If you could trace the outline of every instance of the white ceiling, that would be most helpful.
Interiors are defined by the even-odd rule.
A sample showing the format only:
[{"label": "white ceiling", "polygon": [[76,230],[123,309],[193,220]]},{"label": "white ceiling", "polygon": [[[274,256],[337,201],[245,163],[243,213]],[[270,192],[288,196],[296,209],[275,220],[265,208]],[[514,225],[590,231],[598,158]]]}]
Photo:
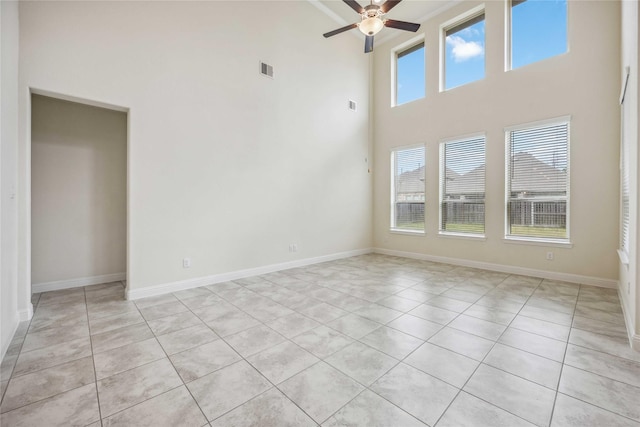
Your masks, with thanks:
[{"label": "white ceiling", "polygon": [[[423,22],[462,1],[463,0],[403,0],[400,4],[396,5],[385,17],[390,19],[418,23],[422,24]],[[335,27],[327,28],[327,32],[349,24],[355,23],[360,21],[360,17],[357,13],[341,0],[307,0],[334,20],[336,24]],[[404,31],[388,28],[384,28],[376,37],[376,46],[393,38]],[[355,29],[348,32],[351,34],[359,37],[364,40],[364,35]],[[372,0],[357,0],[360,5],[365,6]],[[381,0],[378,4],[383,4],[385,0]]]}]

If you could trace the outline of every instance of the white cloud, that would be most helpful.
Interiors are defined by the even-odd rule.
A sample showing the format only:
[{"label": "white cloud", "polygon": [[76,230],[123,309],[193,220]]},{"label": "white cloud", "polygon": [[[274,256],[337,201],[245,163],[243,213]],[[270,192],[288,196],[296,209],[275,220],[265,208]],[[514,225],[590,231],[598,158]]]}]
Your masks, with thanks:
[{"label": "white cloud", "polygon": [[452,53],[455,62],[462,62],[483,54],[484,52],[484,46],[475,41],[465,41],[462,37],[455,35],[451,35],[446,38],[446,43],[452,46]]}]

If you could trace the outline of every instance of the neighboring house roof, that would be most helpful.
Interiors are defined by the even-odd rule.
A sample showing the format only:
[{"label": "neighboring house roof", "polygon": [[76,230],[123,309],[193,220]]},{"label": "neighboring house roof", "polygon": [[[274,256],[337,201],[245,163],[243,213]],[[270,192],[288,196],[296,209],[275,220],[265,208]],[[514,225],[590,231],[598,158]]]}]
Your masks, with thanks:
[{"label": "neighboring house roof", "polygon": [[[552,166],[539,160],[529,153],[519,153],[513,156],[511,183],[512,191],[518,193],[526,191],[530,193],[533,187],[536,193],[564,193],[566,189],[566,171]],[[448,168],[446,172],[447,186],[447,194],[458,195],[484,193],[485,171],[485,165],[483,164],[465,174],[459,174]],[[403,173],[398,178],[397,193],[416,193],[424,191],[424,167]]]}]

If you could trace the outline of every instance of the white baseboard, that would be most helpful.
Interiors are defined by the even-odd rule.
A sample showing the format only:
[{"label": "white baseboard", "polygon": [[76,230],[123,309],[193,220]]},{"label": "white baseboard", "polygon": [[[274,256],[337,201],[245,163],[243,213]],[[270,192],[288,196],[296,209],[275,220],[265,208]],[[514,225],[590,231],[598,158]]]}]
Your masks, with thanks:
[{"label": "white baseboard", "polygon": [[343,252],[322,256],[275,264],[231,272],[196,278],[173,282],[136,289],[127,288],[126,297],[128,300],[132,300],[160,295],[203,286],[264,274],[299,267],[355,256],[367,254],[372,252],[371,248]]},{"label": "white baseboard", "polygon": [[429,261],[494,271],[512,274],[537,277],[551,280],[555,280],[590,285],[607,288],[617,288],[618,284],[617,280],[557,272],[514,266],[462,259],[439,256],[410,252],[399,251],[381,248],[373,248],[375,253]]},{"label": "white baseboard", "polygon": [[78,287],[88,286],[118,281],[122,281],[126,279],[126,273],[114,273],[103,275],[95,276],[64,280],[41,283],[36,284],[32,284],[32,293],[36,293],[52,291]]},{"label": "white baseboard", "polygon": [[12,324],[10,328],[11,332],[8,337],[2,337],[2,341],[0,351],[0,361],[3,360],[17,330],[20,321],[18,317],[17,312],[13,319],[11,322]]},{"label": "white baseboard", "polygon": [[30,301],[27,308],[22,310],[18,310],[18,318],[19,322],[22,322],[31,320],[33,316],[33,305]]},{"label": "white baseboard", "polygon": [[626,328],[628,333],[628,337],[630,345],[635,351],[640,351],[640,335],[636,334],[634,320],[631,315],[631,312],[627,306],[628,299],[623,296],[624,290],[618,287],[618,295],[621,305]]}]

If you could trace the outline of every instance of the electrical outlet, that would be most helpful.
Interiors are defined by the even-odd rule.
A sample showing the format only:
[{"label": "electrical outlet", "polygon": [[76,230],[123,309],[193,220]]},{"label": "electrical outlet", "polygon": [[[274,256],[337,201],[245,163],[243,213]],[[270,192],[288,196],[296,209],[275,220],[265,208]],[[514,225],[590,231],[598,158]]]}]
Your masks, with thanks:
[{"label": "electrical outlet", "polygon": [[554,253],[550,251],[546,253],[546,260],[550,261],[554,260]]},{"label": "electrical outlet", "polygon": [[295,243],[293,243],[289,245],[289,252],[297,252],[298,250],[298,245]]},{"label": "electrical outlet", "polygon": [[183,261],[183,268],[190,268],[191,266],[191,262],[190,258],[184,258]]}]

